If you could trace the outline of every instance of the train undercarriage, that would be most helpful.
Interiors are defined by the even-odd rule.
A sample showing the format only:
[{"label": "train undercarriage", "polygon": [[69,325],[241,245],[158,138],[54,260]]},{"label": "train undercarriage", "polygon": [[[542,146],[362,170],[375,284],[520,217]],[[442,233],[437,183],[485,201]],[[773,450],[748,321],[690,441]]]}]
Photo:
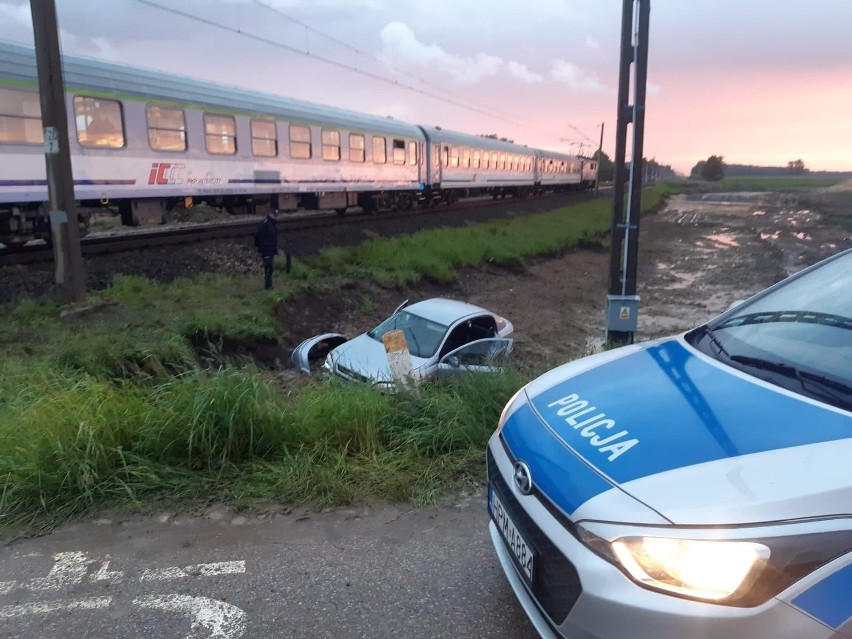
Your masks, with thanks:
[{"label": "train undercarriage", "polygon": [[[539,184],[531,186],[488,187],[460,189],[423,188],[418,190],[399,190],[356,192],[319,192],[286,194],[218,195],[195,197],[146,198],[115,200],[84,200],[76,204],[81,237],[88,234],[92,218],[115,215],[123,226],[146,226],[166,223],[177,212],[201,205],[206,205],[233,215],[265,215],[268,210],[273,209],[286,213],[302,210],[333,210],[341,216],[350,208],[357,207],[368,213],[430,208],[441,205],[451,205],[461,199],[477,197],[503,198],[537,196],[547,191],[585,190],[594,188],[594,182],[544,187]],[[51,241],[49,212],[47,203],[20,203],[16,204],[0,204],[0,243],[10,250],[21,247],[33,240]]]}]

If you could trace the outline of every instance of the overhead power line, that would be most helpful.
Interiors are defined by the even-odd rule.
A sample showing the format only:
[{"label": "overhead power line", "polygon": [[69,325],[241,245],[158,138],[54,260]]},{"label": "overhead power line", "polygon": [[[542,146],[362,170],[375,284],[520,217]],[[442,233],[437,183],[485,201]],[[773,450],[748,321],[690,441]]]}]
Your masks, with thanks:
[{"label": "overhead power line", "polygon": [[[306,30],[314,33],[328,40],[357,54],[371,59],[381,64],[385,64],[390,66],[394,72],[407,75],[417,80],[424,85],[440,91],[446,91],[446,88],[435,85],[419,77],[415,74],[405,69],[390,64],[374,55],[361,50],[357,47],[351,44],[317,29],[273,6],[262,0],[253,0],[253,3],[266,9],[302,27]],[[591,144],[595,143],[582,130],[570,123],[567,125],[575,131]]]},{"label": "overhead power line", "polygon": [[464,103],[375,73],[364,70],[352,65],[312,53],[257,34],[251,33],[236,27],[220,23],[210,19],[188,13],[172,7],[166,6],[150,0],[136,0],[141,3],[172,14],[244,37],[281,49],[294,53],[306,56],[321,62],[368,77],[375,80],[411,91],[451,105],[466,109],[486,116],[525,128],[532,129],[523,122],[476,106],[469,103]]}]

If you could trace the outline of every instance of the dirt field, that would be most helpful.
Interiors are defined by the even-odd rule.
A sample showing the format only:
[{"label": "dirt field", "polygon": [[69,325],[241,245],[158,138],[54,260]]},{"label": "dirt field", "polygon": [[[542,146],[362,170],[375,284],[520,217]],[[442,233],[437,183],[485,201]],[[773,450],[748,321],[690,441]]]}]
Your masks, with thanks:
[{"label": "dirt field", "polygon": [[[779,194],[739,193],[673,197],[665,210],[641,220],[639,272],[640,315],[637,341],[685,330],[716,315],[736,300],[742,299],[806,266],[852,245],[847,231],[826,222],[818,212],[800,209],[795,196]],[[529,261],[523,269],[510,270],[494,266],[465,270],[454,285],[445,286],[428,283],[404,292],[387,290],[368,285],[357,285],[338,297],[311,295],[292,300],[280,309],[284,342],[291,347],[307,336],[332,329],[351,336],[372,327],[405,298],[416,300],[438,295],[467,300],[504,314],[515,324],[515,359],[523,365],[551,364],[601,346],[604,337],[606,296],[608,286],[609,246],[594,250],[575,250],[556,258]]]}]

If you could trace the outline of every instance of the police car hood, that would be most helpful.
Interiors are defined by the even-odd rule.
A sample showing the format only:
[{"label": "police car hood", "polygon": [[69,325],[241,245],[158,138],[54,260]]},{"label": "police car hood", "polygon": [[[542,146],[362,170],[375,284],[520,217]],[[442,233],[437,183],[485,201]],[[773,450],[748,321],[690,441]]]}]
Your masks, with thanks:
[{"label": "police car hood", "polygon": [[[526,403],[505,421],[504,436],[511,447],[525,438],[513,422],[523,421],[523,411],[549,436],[551,464],[533,469],[533,480],[541,486],[563,484],[556,492],[556,502],[571,494],[570,503],[557,503],[575,519],[624,520],[623,513],[612,511],[629,496],[677,525],[735,524],[837,515],[852,511],[852,487],[849,482],[852,453],[852,414],[799,396],[745,374],[697,352],[679,337],[608,352],[555,369],[526,387]],[[562,468],[576,468],[577,457],[592,474],[561,472]]]}]

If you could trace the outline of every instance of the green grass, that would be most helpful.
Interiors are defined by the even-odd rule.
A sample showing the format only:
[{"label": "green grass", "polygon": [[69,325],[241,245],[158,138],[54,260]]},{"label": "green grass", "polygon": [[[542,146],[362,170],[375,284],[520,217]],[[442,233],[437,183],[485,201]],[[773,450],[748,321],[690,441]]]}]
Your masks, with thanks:
[{"label": "green grass", "polygon": [[526,257],[552,254],[606,233],[611,225],[611,204],[604,200],[597,200],[541,214],[517,217],[459,228],[443,228],[427,230],[399,238],[372,238],[355,247],[337,247],[323,250],[318,256],[309,260],[309,265],[320,272],[335,273],[354,278],[365,276],[385,285],[409,285],[424,277],[441,282],[453,281],[459,268],[491,262],[505,264],[519,263]]},{"label": "green grass", "polygon": [[721,182],[715,183],[723,190],[785,191],[796,191],[828,188],[845,180],[841,178],[830,178],[815,176],[804,175],[802,176],[739,176],[725,177]]},{"label": "green grass", "polygon": [[819,198],[813,203],[813,206],[824,213],[831,222],[838,224],[852,230],[852,191],[834,191],[820,194]]},{"label": "green grass", "polygon": [[337,384],[313,385],[295,396],[283,395],[267,375],[249,368],[187,373],[152,387],[112,383],[43,370],[37,372],[5,366],[3,390],[16,386],[18,392],[0,404],[3,423],[0,434],[0,523],[9,526],[61,521],[105,504],[138,504],[146,498],[163,492],[239,502],[260,497],[299,503],[332,504],[378,499],[426,500],[459,484],[482,481],[482,451],[503,406],[523,380],[516,373],[467,377],[452,385],[436,384],[391,395],[382,395],[366,387]]},{"label": "green grass", "polygon": [[[356,248],[327,250],[310,262],[297,262],[273,293],[259,291],[257,276],[204,275],[161,284],[139,277],[117,276],[107,290],[91,294],[84,304],[65,308],[47,300],[30,300],[3,308],[5,326],[0,338],[0,526],[37,528],[107,506],[139,508],[153,499],[175,502],[219,500],[244,506],[259,498],[320,505],[381,500],[405,500],[422,503],[463,486],[481,485],[484,473],[483,450],[505,402],[529,376],[515,373],[467,378],[452,384],[435,384],[387,396],[366,387],[312,382],[299,390],[280,386],[272,373],[207,356],[201,351],[278,340],[277,304],[305,289],[337,291],[353,278],[367,277],[382,284],[408,284],[424,277],[439,281],[453,280],[459,268],[489,262],[518,265],[525,259],[595,242],[611,225],[611,202],[601,200],[551,212],[454,229],[436,229],[397,239],[371,239]],[[672,187],[661,186],[643,193],[643,210],[655,209]],[[359,306],[368,311],[374,302],[364,297]]]}]

